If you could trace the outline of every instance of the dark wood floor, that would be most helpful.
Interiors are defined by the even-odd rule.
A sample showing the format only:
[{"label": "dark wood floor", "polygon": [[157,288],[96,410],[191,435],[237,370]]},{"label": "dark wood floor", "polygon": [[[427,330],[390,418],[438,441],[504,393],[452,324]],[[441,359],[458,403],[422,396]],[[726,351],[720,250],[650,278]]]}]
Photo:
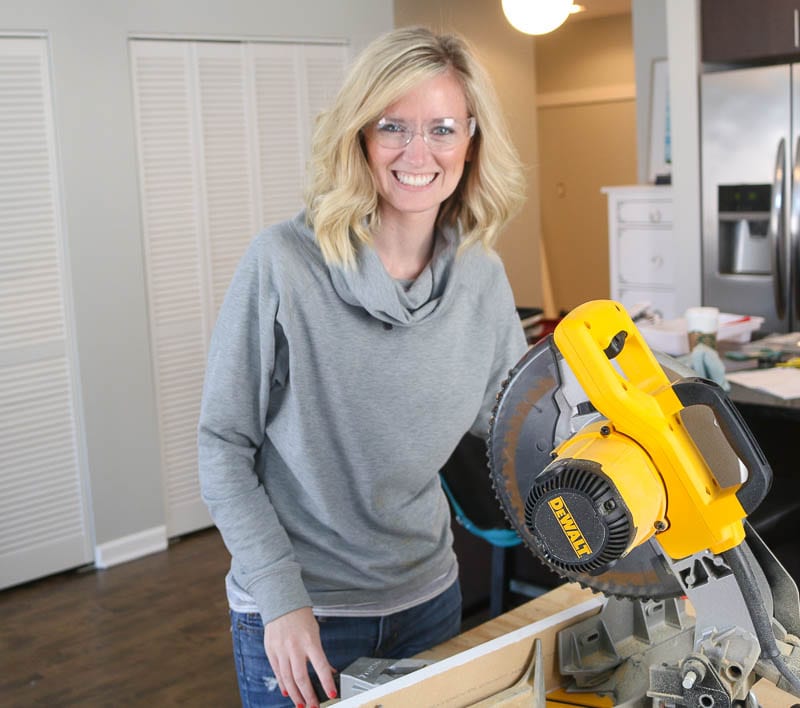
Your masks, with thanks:
[{"label": "dark wood floor", "polygon": [[105,570],[66,573],[0,592],[0,706],[55,706],[160,706],[182,705],[223,707],[240,705],[232,661],[224,577],[230,560],[216,529],[209,529],[186,537],[170,545],[169,550]]},{"label": "dark wood floor", "polygon": [[[0,592],[0,704],[1,708],[41,706],[86,706],[93,707],[144,706],[151,708],[178,705],[220,708],[240,705],[232,657],[224,578],[230,559],[215,528],[193,533],[170,544],[168,550],[104,570],[85,569],[57,575]],[[488,619],[490,546],[454,524],[455,546],[460,559],[465,606],[463,632]],[[510,596],[506,610],[526,599]]]}]

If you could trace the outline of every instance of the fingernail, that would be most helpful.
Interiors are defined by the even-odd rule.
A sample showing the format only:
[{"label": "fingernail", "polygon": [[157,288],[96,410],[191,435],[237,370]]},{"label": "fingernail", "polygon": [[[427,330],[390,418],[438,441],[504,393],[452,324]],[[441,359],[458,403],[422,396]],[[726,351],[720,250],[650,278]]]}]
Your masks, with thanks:
[{"label": "fingernail", "polygon": [[288,692],[284,690],[283,689],[282,694],[284,697],[288,697]]},{"label": "fingernail", "polygon": [[337,691],[334,689],[332,689],[332,690],[327,693],[329,694],[327,694],[330,699],[334,699],[337,698]]}]

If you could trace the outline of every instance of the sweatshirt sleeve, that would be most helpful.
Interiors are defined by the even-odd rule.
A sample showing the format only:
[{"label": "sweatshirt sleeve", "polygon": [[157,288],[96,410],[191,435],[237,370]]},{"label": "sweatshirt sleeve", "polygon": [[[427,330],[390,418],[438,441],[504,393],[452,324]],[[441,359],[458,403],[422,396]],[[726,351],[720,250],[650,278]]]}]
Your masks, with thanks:
[{"label": "sweatshirt sleeve", "polygon": [[523,356],[527,350],[527,343],[521,321],[517,312],[512,291],[500,259],[496,255],[499,271],[493,279],[493,286],[487,299],[488,306],[486,310],[487,330],[493,333],[495,340],[494,358],[492,362],[482,405],[478,415],[469,432],[484,439],[488,436],[490,418],[503,381],[507,378],[510,370]]},{"label": "sweatshirt sleeve", "polygon": [[269,396],[275,361],[275,320],[279,300],[260,246],[262,237],[255,240],[239,265],[222,305],[210,344],[198,429],[198,457],[201,495],[233,559],[232,568],[236,580],[254,599],[265,623],[298,608],[312,605],[301,578],[301,568],[294,556],[291,544],[255,471],[256,454],[263,442]]}]

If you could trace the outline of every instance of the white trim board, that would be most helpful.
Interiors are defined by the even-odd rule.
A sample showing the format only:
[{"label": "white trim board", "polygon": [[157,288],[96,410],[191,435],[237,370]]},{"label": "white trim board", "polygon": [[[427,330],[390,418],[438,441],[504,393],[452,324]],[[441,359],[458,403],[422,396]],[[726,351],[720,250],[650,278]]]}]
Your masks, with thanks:
[{"label": "white trim board", "polygon": [[99,569],[104,569],[154,553],[166,550],[168,545],[166,530],[166,526],[162,525],[123,537],[95,546],[95,566]]},{"label": "white trim board", "polygon": [[[505,648],[544,633],[558,626],[591,614],[605,603],[605,598],[597,595],[581,603],[558,612],[545,618],[418,670],[408,675],[339,702],[336,708],[354,708],[358,706],[374,706],[383,705],[387,707],[402,704],[386,699],[403,689],[412,687],[434,677],[440,676],[452,670],[496,653]],[[459,705],[459,697],[453,697],[452,702],[449,697],[439,696],[437,705],[446,706]],[[553,651],[552,647],[543,647],[545,655]],[[467,691],[467,687],[461,686],[457,690]],[[474,673],[480,673],[479,668],[475,667]],[[509,666],[509,670],[513,673],[515,667]],[[496,678],[487,676],[486,681]],[[469,703],[474,702],[470,697]]]},{"label": "white trim board", "polygon": [[613,102],[631,100],[636,100],[636,84],[630,84],[619,84],[565,91],[541,93],[536,95],[537,108],[549,108],[573,105],[578,105]]}]

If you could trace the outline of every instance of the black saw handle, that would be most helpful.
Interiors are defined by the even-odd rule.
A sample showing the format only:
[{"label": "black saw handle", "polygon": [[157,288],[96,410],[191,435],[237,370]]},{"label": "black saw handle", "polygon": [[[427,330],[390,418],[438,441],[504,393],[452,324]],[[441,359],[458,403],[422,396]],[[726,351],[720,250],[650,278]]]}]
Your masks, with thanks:
[{"label": "black saw handle", "polygon": [[748,469],[748,478],[735,494],[744,510],[748,515],[757,508],[767,495],[772,483],[772,470],[764,454],[738,410],[730,400],[720,386],[714,382],[700,377],[689,377],[675,382],[671,387],[684,407],[693,405],[704,405],[711,408],[723,434],[733,450]]}]

